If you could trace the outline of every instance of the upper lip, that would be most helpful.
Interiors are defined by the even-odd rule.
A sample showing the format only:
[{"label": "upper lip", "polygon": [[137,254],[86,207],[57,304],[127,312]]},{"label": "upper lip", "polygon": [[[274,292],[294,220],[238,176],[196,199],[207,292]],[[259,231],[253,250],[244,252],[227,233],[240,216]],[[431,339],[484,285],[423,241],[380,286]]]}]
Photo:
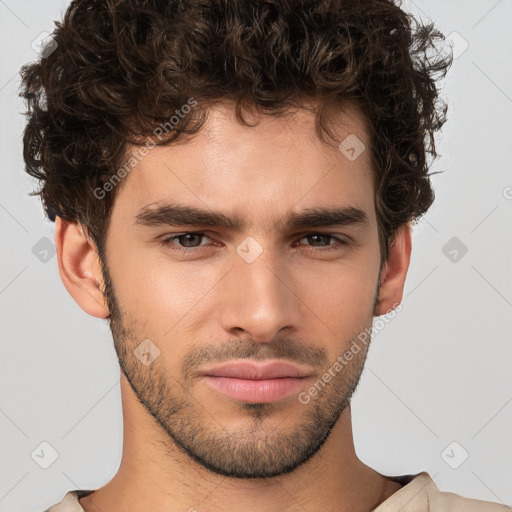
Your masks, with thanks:
[{"label": "upper lip", "polygon": [[287,362],[279,361],[260,363],[245,361],[238,361],[221,364],[201,373],[206,376],[228,377],[246,379],[267,379],[291,377],[300,378],[308,377],[312,374],[299,367]]}]

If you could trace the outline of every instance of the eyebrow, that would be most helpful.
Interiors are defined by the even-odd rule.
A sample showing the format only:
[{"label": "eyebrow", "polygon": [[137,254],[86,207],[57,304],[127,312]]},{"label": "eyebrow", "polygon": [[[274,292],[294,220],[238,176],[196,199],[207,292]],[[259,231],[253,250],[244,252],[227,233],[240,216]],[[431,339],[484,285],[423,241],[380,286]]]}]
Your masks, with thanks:
[{"label": "eyebrow", "polygon": [[[135,217],[135,224],[146,227],[169,226],[185,226],[221,228],[237,232],[247,229],[247,223],[239,216],[228,216],[218,211],[206,210],[195,207],[173,203],[169,204],[157,204],[156,208],[149,205],[142,208]],[[318,227],[359,225],[369,227],[369,221],[368,216],[364,210],[353,206],[346,206],[342,207],[320,207],[306,209],[300,212],[290,212],[274,224],[283,225],[293,229]]]}]

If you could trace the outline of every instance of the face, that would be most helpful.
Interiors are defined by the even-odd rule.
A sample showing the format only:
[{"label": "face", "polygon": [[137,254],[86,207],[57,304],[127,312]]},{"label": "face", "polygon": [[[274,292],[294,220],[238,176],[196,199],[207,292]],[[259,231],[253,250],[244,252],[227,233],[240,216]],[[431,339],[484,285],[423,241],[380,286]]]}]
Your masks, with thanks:
[{"label": "face", "polygon": [[[313,115],[302,111],[287,117],[260,116],[258,125],[246,128],[237,121],[231,104],[214,106],[203,129],[184,143],[152,148],[123,182],[113,208],[103,270],[115,348],[123,371],[137,397],[162,428],[169,444],[174,444],[194,460],[215,473],[240,478],[270,477],[290,472],[313,456],[321,447],[346,406],[359,381],[368,348],[364,345],[341,370],[333,371],[333,364],[356,342],[358,334],[371,326],[378,293],[380,258],[372,172],[366,151],[354,160],[316,138]],[[254,380],[254,375],[226,372],[227,363],[253,363],[251,372],[271,363],[288,363],[277,378]],[[368,146],[368,137],[357,111],[348,109],[339,117],[339,143],[352,133]],[[330,368],[330,380],[322,378]]]}]

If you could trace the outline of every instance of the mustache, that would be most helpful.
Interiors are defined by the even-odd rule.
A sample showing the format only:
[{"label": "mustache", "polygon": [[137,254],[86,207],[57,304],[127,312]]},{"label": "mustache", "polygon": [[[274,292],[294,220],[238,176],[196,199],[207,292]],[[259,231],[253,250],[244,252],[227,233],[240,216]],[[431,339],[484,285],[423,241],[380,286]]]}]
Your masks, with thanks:
[{"label": "mustache", "polygon": [[287,338],[280,337],[268,342],[256,342],[250,339],[238,339],[219,345],[215,344],[199,345],[191,351],[184,359],[182,367],[182,376],[185,381],[204,364],[213,362],[220,363],[235,359],[253,359],[257,360],[274,359],[282,359],[301,364],[308,364],[315,368],[323,368],[327,362],[328,356],[326,350],[305,342],[300,342]]}]

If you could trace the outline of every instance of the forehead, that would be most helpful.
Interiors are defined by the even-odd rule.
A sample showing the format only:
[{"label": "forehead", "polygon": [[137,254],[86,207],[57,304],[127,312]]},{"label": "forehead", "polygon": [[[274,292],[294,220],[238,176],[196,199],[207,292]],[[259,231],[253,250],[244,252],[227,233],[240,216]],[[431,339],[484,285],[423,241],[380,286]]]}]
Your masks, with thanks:
[{"label": "forehead", "polygon": [[[368,149],[370,143],[363,116],[349,105],[332,117],[330,126],[344,149],[351,144],[359,154],[355,159],[350,158],[351,154],[340,150],[335,142],[331,147],[319,139],[315,125],[315,116],[311,111],[297,110],[278,117],[254,113],[243,115],[252,126],[246,126],[238,121],[232,102],[223,102],[208,109],[206,122],[197,134],[183,137],[168,145],[154,147],[135,166],[126,177],[117,200],[118,207],[132,217],[142,208],[150,203],[178,202],[215,210],[244,211],[244,215],[257,217],[263,222],[262,216],[269,215],[268,223],[273,224],[272,215],[281,216],[295,206],[303,208],[325,206],[347,202],[362,209],[370,209],[373,202],[373,178]],[[138,151],[135,145],[131,152]]]}]

